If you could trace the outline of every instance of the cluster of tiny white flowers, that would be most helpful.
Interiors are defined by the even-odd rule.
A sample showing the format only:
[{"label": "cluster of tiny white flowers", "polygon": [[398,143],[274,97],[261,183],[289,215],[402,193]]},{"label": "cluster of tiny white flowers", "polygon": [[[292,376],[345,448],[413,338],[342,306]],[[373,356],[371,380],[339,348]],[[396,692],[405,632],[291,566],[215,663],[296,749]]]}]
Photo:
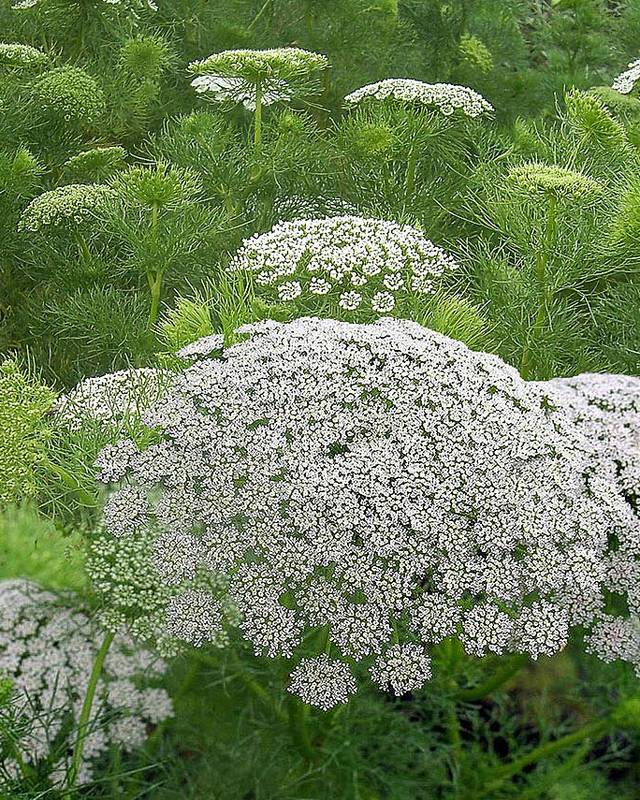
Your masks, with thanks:
[{"label": "cluster of tiny white flowers", "polygon": [[364,310],[377,315],[390,314],[407,293],[426,294],[433,292],[436,280],[457,266],[454,258],[429,240],[416,228],[380,219],[351,216],[336,216],[313,219],[301,219],[278,223],[269,231],[246,239],[232,260],[231,269],[249,272],[253,276],[258,290],[265,293],[267,299],[279,302],[296,301],[326,305],[332,312]]},{"label": "cluster of tiny white flowers", "polygon": [[[157,11],[158,7],[155,0],[103,0],[104,4],[125,7],[133,10],[145,6],[152,10]],[[12,4],[12,9],[21,10],[31,8],[40,4],[43,0],[15,0]]]},{"label": "cluster of tiny white flowers", "polygon": [[338,660],[331,660],[325,653],[319,656],[303,660],[292,672],[289,687],[289,691],[300,698],[306,703],[317,707],[325,711],[339,704],[345,704],[357,690],[356,682],[347,664]]},{"label": "cluster of tiny white flowers", "polygon": [[190,63],[189,71],[196,75],[191,84],[198,93],[205,94],[215,102],[229,101],[243,104],[248,110],[255,110],[259,91],[262,104],[267,105],[290,100],[306,88],[311,89],[310,76],[329,65],[325,56],[297,48],[276,48],[267,50],[231,50],[213,54],[208,58]]},{"label": "cluster of tiny white flowers", "polygon": [[46,226],[59,226],[65,224],[81,224],[92,218],[113,196],[113,191],[108,187],[97,184],[69,184],[44,193],[31,201],[24,211],[18,223],[18,230],[22,231],[35,232]]},{"label": "cluster of tiny white flowers", "polygon": [[622,94],[629,94],[634,89],[635,85],[640,77],[640,58],[628,64],[627,70],[623,72],[615,78],[612,85],[613,89]]},{"label": "cluster of tiny white flowers", "polygon": [[[27,764],[37,765],[48,758],[57,760],[50,775],[54,783],[63,780],[69,765],[67,761],[69,747],[61,746],[60,738],[69,728],[69,719],[78,720],[101,635],[99,630],[83,612],[74,608],[71,597],[55,595],[26,580],[5,580],[0,583],[0,676],[11,680],[15,691],[14,707],[23,724],[23,734],[17,743],[21,759]],[[79,782],[89,782],[93,763],[114,743],[128,751],[140,746],[148,736],[148,728],[172,716],[172,701],[163,689],[144,684],[159,677],[166,671],[164,662],[121,635],[115,639],[107,656],[91,713]],[[5,764],[7,774],[16,775],[20,772],[16,762]],[[72,727],[68,736],[74,736]]]},{"label": "cluster of tiny white flowers", "polygon": [[[406,320],[386,319],[367,325],[304,317],[288,324],[266,321],[238,329],[250,337],[187,368],[162,398],[142,416],[162,441],[140,450],[129,440],[110,447],[101,457],[102,475],[115,475],[118,514],[145,521],[143,529],[114,543],[147,536],[154,541],[155,568],[170,576],[171,591],[185,601],[172,600],[169,627],[175,631],[183,614],[182,637],[197,644],[206,639],[198,614],[217,632],[221,591],[193,585],[190,575],[225,574],[228,593],[240,614],[239,628],[260,655],[294,657],[291,691],[322,709],[346,700],[355,688],[349,663],[376,657],[373,678],[403,692],[429,676],[429,666],[422,648],[456,633],[470,654],[517,652],[552,655],[565,645],[571,626],[593,624],[601,619],[615,554],[609,554],[611,536],[625,543],[625,553],[640,553],[640,523],[614,483],[593,472],[590,448],[562,412],[550,413],[515,370],[493,355],[472,352],[462,344]],[[326,630],[324,654],[301,660],[300,645],[307,656],[310,631]],[[190,358],[211,347],[189,347]]]},{"label": "cluster of tiny white flowers", "polygon": [[117,423],[129,417],[139,417],[142,410],[155,402],[171,382],[173,375],[170,371],[150,368],[133,368],[83,380],[71,392],[58,398],[53,409],[58,420],[71,430],[78,430],[90,419],[107,425]]},{"label": "cluster of tiny white flowers", "polygon": [[469,117],[476,118],[494,111],[493,106],[478,93],[468,87],[445,83],[430,84],[417,80],[402,78],[390,78],[371,84],[365,85],[346,96],[345,101],[348,106],[354,106],[368,98],[383,101],[390,98],[410,103],[414,103],[437,108],[444,116],[452,116],[457,110]]},{"label": "cluster of tiny white flowers", "polygon": [[[542,402],[552,416],[558,413],[568,419],[590,455],[590,471],[600,480],[604,480],[616,487],[637,516],[640,497],[640,378],[626,375],[585,373],[573,377],[528,384],[535,396],[542,397]],[[635,530],[617,533],[615,547],[604,561],[604,583],[611,591],[624,596],[630,615],[626,618],[603,615],[588,639],[589,649],[607,661],[619,659],[632,663],[640,676],[640,545]]]},{"label": "cluster of tiny white flowers", "polygon": [[534,392],[539,392],[553,408],[557,408],[567,415],[579,433],[591,445],[595,471],[607,479],[618,483],[622,491],[631,497],[640,497],[640,377],[603,373],[585,373],[569,378],[561,378],[529,384]]},{"label": "cluster of tiny white flowers", "polygon": [[47,63],[49,59],[48,55],[38,49],[31,46],[19,43],[10,43],[0,42],[0,66],[7,67],[37,67]]}]

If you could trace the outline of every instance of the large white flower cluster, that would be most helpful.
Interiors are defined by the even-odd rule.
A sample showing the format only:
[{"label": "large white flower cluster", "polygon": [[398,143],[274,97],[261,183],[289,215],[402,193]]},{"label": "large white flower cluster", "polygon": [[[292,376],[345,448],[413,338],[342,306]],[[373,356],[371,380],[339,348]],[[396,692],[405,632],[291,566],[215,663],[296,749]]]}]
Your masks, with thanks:
[{"label": "large white flower cluster", "polygon": [[618,75],[614,80],[612,85],[613,89],[622,94],[630,94],[634,88],[640,76],[640,58],[628,64],[627,70]]},{"label": "large white flower cluster", "polygon": [[612,482],[590,472],[591,453],[568,419],[548,413],[516,371],[494,356],[469,351],[464,345],[408,321],[385,319],[369,326],[306,317],[287,324],[268,321],[239,329],[250,337],[220,353],[220,339],[209,342],[218,356],[202,358],[184,371],[166,395],[142,416],[162,440],[140,451],[130,440],[112,447],[100,463],[114,485],[110,502],[120,509],[112,533],[122,541],[150,535],[155,541],[155,559],[178,591],[167,613],[172,633],[196,644],[218,636],[222,621],[220,594],[192,590],[191,577],[197,570],[227,575],[228,594],[241,614],[240,629],[258,653],[296,659],[290,690],[322,709],[346,700],[355,690],[352,662],[368,660],[375,683],[399,692],[419,687],[432,673],[427,647],[457,633],[469,654],[516,652],[551,655],[565,646],[571,625],[591,625],[604,611],[608,548],[613,538],[640,552],[639,522]]},{"label": "large white flower cluster", "polygon": [[[82,612],[73,607],[70,597],[53,594],[26,580],[5,580],[0,583],[0,676],[12,681],[16,696],[13,702],[14,712],[20,720],[20,737],[15,744],[20,753],[3,763],[5,775],[17,778],[20,774],[20,761],[30,765],[39,765],[49,759],[51,779],[56,783],[63,781],[69,765],[67,760],[83,701],[101,635],[95,624]],[[165,666],[161,660],[123,637],[118,637],[111,646],[98,687],[85,740],[84,757],[79,776],[80,784],[91,780],[93,762],[100,757],[113,745],[126,751],[142,746],[151,727],[172,716],[172,704],[166,691],[149,684],[163,674]]]},{"label": "large white flower cluster", "polygon": [[191,84],[198,94],[206,94],[212,101],[242,103],[247,109],[256,110],[258,92],[262,104],[270,105],[280,101],[287,101],[316,87],[317,83],[314,79],[314,74],[328,66],[327,56],[297,48],[276,48],[265,50],[238,49],[216,53],[205,59],[193,62],[189,66],[189,71],[196,76]]},{"label": "large white flower cluster", "polygon": [[345,103],[349,106],[354,106],[369,98],[381,101],[393,99],[435,108],[447,117],[458,111],[469,117],[476,118],[494,111],[493,106],[478,93],[468,87],[445,83],[430,84],[417,80],[402,78],[391,78],[361,87],[345,97]]},{"label": "large white flower cluster", "polygon": [[434,291],[434,284],[444,273],[453,270],[457,265],[453,257],[429,240],[417,228],[379,219],[345,215],[312,219],[301,219],[278,223],[269,232],[255,235],[245,240],[230,264],[231,269],[246,271],[253,275],[257,289],[270,300],[281,303],[295,301],[317,310],[321,308],[330,310],[334,316],[362,312],[378,316],[389,314],[407,294],[428,294]]}]

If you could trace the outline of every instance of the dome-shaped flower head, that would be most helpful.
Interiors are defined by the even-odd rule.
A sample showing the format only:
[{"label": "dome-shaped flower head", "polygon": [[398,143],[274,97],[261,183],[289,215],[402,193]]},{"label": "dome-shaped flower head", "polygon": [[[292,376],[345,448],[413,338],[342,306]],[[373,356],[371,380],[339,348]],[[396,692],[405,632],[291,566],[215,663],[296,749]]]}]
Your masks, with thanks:
[{"label": "dome-shaped flower head", "polygon": [[[105,521],[117,520],[110,538],[114,546],[150,540],[156,569],[166,574],[165,584],[190,607],[186,611],[177,599],[164,609],[164,628],[172,632],[183,628],[187,642],[207,638],[195,621],[200,615],[217,621],[221,592],[210,590],[210,606],[191,576],[221,575],[239,615],[239,629],[259,654],[293,658],[292,691],[322,708],[345,700],[353,690],[351,664],[365,661],[377,683],[404,693],[429,677],[428,647],[450,635],[458,635],[469,654],[515,652],[552,654],[564,646],[571,625],[590,625],[603,610],[609,541],[638,538],[638,522],[611,482],[589,474],[590,455],[568,419],[548,413],[513,367],[409,321],[387,319],[366,326],[305,317],[287,324],[268,321],[238,329],[250,337],[220,352],[219,339],[188,351],[195,360],[142,419],[160,439],[145,449],[125,440],[100,455],[101,468],[117,463],[118,484]],[[122,531],[120,519],[140,519],[138,531]],[[216,355],[197,357],[210,347]]]},{"label": "dome-shaped flower head", "polygon": [[99,213],[113,197],[114,193],[109,187],[95,184],[69,184],[44,193],[32,200],[23,213],[18,223],[18,231],[34,232],[46,227],[59,227],[64,226],[73,227],[85,223]]},{"label": "dome-shaped flower head", "polygon": [[266,233],[254,235],[244,242],[231,262],[231,269],[245,271],[253,275],[257,291],[268,300],[280,303],[294,301],[315,312],[328,311],[334,316],[362,314],[374,317],[388,315],[411,294],[425,295],[433,292],[440,278],[457,267],[454,258],[429,240],[417,228],[379,219],[345,215],[313,219],[301,219],[279,223]]},{"label": "dome-shaped flower head", "polygon": [[51,70],[40,77],[31,87],[34,109],[40,115],[52,120],[78,126],[91,124],[102,114],[105,108],[104,94],[96,79],[81,69],[74,67],[65,66]]},{"label": "dome-shaped flower head", "polygon": [[612,87],[613,89],[621,94],[630,94],[634,88],[640,76],[640,59],[629,62],[627,70],[618,75],[614,80]]},{"label": "dome-shaped flower head", "polygon": [[[0,581],[0,676],[11,680],[15,694],[13,708],[18,718],[19,737],[15,744],[23,762],[35,766],[48,765],[51,780],[56,783],[63,779],[68,768],[71,740],[79,717],[95,657],[102,635],[87,615],[77,608],[71,595],[55,595],[30,582],[22,580]],[[117,637],[111,646],[97,690],[85,740],[84,759],[79,776],[81,784],[91,780],[93,762],[115,745],[129,751],[143,744],[148,734],[148,726],[157,724],[172,715],[172,702],[164,690],[148,685],[163,674],[165,667],[163,662],[124,637]],[[19,776],[18,764],[10,759],[4,765],[6,774]]]},{"label": "dome-shaped flower head", "polygon": [[242,103],[247,109],[255,110],[258,96],[262,104],[267,105],[312,93],[318,86],[318,73],[329,65],[327,58],[323,55],[297,48],[277,48],[266,50],[230,50],[214,54],[203,60],[192,62],[189,66],[189,73],[195,76],[191,84],[198,93],[205,94],[216,102]]},{"label": "dome-shaped flower head", "polygon": [[49,60],[49,56],[36,48],[31,46],[18,43],[8,43],[0,42],[0,69],[34,69],[44,66]]},{"label": "dome-shaped flower head", "polygon": [[361,87],[345,97],[345,103],[351,107],[369,99],[380,101],[394,100],[409,104],[420,105],[436,109],[447,117],[459,112],[468,117],[476,118],[494,111],[493,106],[478,93],[468,87],[444,83],[429,84],[417,80],[402,78],[391,78]]},{"label": "dome-shaped flower head", "polygon": [[602,194],[603,188],[599,182],[579,172],[555,165],[549,165],[536,162],[531,162],[513,167],[509,171],[507,179],[508,185],[514,190],[530,196],[551,196],[557,199],[576,200],[586,202],[595,200]]},{"label": "dome-shaped flower head", "polygon": [[87,180],[94,182],[103,181],[124,167],[127,154],[123,147],[117,146],[109,146],[105,147],[98,147],[83,151],[69,158],[63,165],[65,178],[83,182]]},{"label": "dome-shaped flower head", "polygon": [[202,181],[198,173],[190,169],[170,166],[162,163],[147,167],[134,167],[118,174],[111,180],[110,185],[119,197],[129,203],[151,209],[175,209],[198,198],[202,191]]}]

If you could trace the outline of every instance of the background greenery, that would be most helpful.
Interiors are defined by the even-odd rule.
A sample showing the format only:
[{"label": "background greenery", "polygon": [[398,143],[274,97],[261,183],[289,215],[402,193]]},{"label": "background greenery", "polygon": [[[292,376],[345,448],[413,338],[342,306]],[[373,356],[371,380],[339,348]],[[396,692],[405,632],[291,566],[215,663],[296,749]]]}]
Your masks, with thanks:
[{"label": "background greenery", "polygon": [[[52,398],[86,376],[163,361],[182,344],[216,330],[229,334],[239,322],[269,316],[288,318],[295,310],[267,305],[225,271],[231,255],[244,238],[281,220],[338,208],[413,224],[456,255],[461,267],[437,296],[411,312],[418,321],[501,356],[539,380],[591,370],[640,374],[640,101],[605,88],[640,52],[639,0],[159,0],[159,11],[86,1],[46,0],[21,12],[0,0],[0,29],[4,41],[30,44],[48,53],[49,63],[20,70],[0,61],[0,351],[6,359],[0,379],[0,422],[16,436],[0,445],[0,574],[36,578],[48,586],[83,589],[81,538],[91,526],[97,501],[91,459],[115,433],[90,430],[64,437],[51,423]],[[436,655],[444,662],[424,691],[398,700],[367,691],[329,716],[313,712],[304,729],[285,699],[283,669],[249,655],[239,643],[227,652],[194,654],[179,659],[169,678],[177,709],[175,721],[155,732],[143,752],[123,761],[113,752],[103,780],[87,791],[89,797],[260,800],[268,798],[455,799],[505,798],[567,800],[638,797],[640,741],[633,725],[568,746],[544,761],[496,783],[496,768],[607,713],[614,702],[638,690],[629,668],[602,664],[575,651],[529,665],[490,696],[454,702],[446,651]],[[209,105],[189,87],[186,64],[220,50],[288,45],[324,52],[332,64],[317,95],[265,111],[262,149],[251,146],[251,114]],[[341,98],[363,84],[391,76],[460,83],[480,91],[496,108],[495,120],[474,124],[445,124],[437,116],[380,105],[346,113]],[[96,182],[113,186],[119,200],[78,227],[19,232],[18,221],[32,198],[59,186]],[[565,168],[595,180],[600,190],[587,198],[563,190],[557,197],[553,236],[546,238],[549,199],[513,182],[514,168],[532,162]],[[480,684],[500,667],[493,660],[455,659],[459,686]],[[165,275],[159,321],[150,327],[148,275],[161,268]],[[545,318],[537,325],[542,293],[535,267],[542,253],[546,263]],[[407,189],[406,163],[413,148],[419,153],[414,188]],[[24,787],[23,798],[54,796],[38,787]]]}]

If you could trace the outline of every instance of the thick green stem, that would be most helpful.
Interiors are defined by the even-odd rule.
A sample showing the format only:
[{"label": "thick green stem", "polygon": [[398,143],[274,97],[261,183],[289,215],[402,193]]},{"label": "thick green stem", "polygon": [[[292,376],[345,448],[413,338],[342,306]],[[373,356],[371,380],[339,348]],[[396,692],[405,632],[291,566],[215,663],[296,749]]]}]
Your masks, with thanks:
[{"label": "thick green stem", "polygon": [[612,726],[609,717],[588,724],[576,731],[558,739],[539,746],[523,756],[495,769],[490,776],[490,780],[484,787],[484,794],[491,792],[506,780],[516,775],[526,767],[539,761],[550,757],[572,745],[578,744],[589,738],[591,739],[600,737]]},{"label": "thick green stem", "polygon": [[254,148],[256,153],[259,153],[261,148],[262,132],[262,103],[263,93],[262,86],[259,82],[256,86],[256,105],[254,115]]},{"label": "thick green stem", "polygon": [[77,735],[73,751],[71,765],[67,780],[67,791],[64,797],[71,798],[82,761],[84,746],[90,722],[90,718],[96,691],[107,654],[114,639],[114,633],[107,633],[99,650],[96,655],[86,691],[78,723]]},{"label": "thick green stem", "polygon": [[528,661],[528,657],[524,655],[513,656],[502,668],[496,670],[488,680],[476,687],[460,690],[455,695],[455,699],[461,701],[472,702],[483,699],[491,694],[506,683],[525,666]]},{"label": "thick green stem", "polygon": [[407,165],[405,181],[405,186],[406,200],[409,201],[413,198],[415,191],[415,183],[418,153],[418,148],[416,143],[414,142],[411,147],[407,161]]},{"label": "thick green stem", "polygon": [[92,257],[85,239],[82,233],[76,230],[75,234],[75,238],[78,249],[79,256],[81,261],[86,264],[91,263]]},{"label": "thick green stem", "polygon": [[548,194],[547,218],[544,235],[539,249],[536,255],[536,279],[538,287],[538,308],[532,329],[523,350],[520,370],[522,377],[526,380],[530,378],[533,372],[534,362],[532,350],[532,345],[537,342],[547,322],[549,302],[551,298],[551,291],[548,285],[547,267],[551,255],[551,251],[555,237],[557,200],[554,194]]},{"label": "thick green stem", "polygon": [[290,732],[293,743],[307,762],[313,762],[316,756],[316,753],[312,743],[308,725],[309,711],[309,707],[296,697],[290,696],[288,699],[289,723]]},{"label": "thick green stem", "polygon": [[150,274],[147,275],[151,293],[151,304],[147,327],[147,331],[151,333],[157,320],[160,306],[163,279],[164,275],[164,270],[160,270],[153,276]]}]

